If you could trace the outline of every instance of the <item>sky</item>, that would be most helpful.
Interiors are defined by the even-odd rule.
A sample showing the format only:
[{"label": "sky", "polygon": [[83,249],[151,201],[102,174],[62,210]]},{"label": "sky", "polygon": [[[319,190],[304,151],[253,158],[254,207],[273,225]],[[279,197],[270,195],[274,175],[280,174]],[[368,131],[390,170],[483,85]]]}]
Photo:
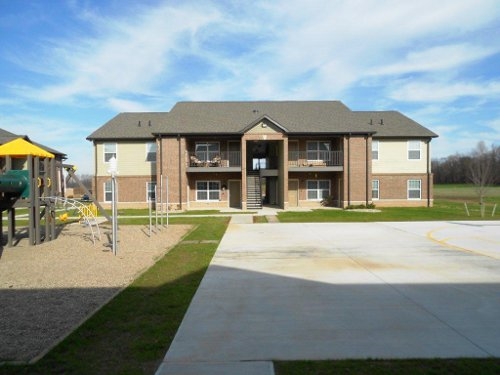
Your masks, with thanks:
[{"label": "sky", "polygon": [[0,0],[0,128],[18,134],[28,135],[32,140],[67,154],[69,163],[77,165],[80,174],[93,174],[93,145],[85,138],[120,112],[169,111],[177,101],[268,100],[339,100],[353,110],[397,110],[438,134],[439,138],[432,141],[433,158],[440,158],[457,153],[469,153],[481,139],[488,144],[500,145],[500,0],[426,0],[412,1],[390,0],[196,0]]}]

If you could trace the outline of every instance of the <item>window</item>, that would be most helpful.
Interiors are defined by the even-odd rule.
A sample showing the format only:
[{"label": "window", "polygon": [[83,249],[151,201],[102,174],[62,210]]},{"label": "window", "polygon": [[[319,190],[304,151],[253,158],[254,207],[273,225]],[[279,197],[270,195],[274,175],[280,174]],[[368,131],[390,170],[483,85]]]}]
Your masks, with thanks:
[{"label": "window", "polygon": [[373,140],[372,141],[372,160],[378,160],[379,158],[379,141]]},{"label": "window", "polygon": [[324,199],[330,195],[330,180],[307,180],[307,200],[314,200],[318,201]]},{"label": "window", "polygon": [[117,144],[115,143],[104,143],[103,147],[104,149],[104,162],[107,163],[108,163],[111,158],[114,157],[117,159]]},{"label": "window", "polygon": [[146,144],[146,161],[149,162],[156,162],[157,146],[156,142],[149,142],[147,143]]},{"label": "window", "polygon": [[146,185],[146,201],[149,202],[154,202],[156,198],[156,182],[147,182]]},{"label": "window", "polygon": [[196,181],[196,201],[220,201],[220,181]]},{"label": "window", "polygon": [[421,180],[408,180],[408,199],[421,199]]},{"label": "window", "polygon": [[110,181],[106,181],[104,184],[104,201],[107,202],[112,202],[112,182]]},{"label": "window", "polygon": [[421,158],[421,142],[419,141],[408,141],[408,159],[411,160],[420,160]]},{"label": "window", "polygon": [[318,141],[317,141],[308,141],[307,144],[307,159],[310,160],[329,160],[330,142]]},{"label": "window", "polygon": [[379,195],[379,180],[372,180],[372,199],[374,200],[378,200],[380,196]]},{"label": "window", "polygon": [[220,152],[220,147],[218,142],[208,142],[204,143],[196,143],[195,149],[195,153],[197,158],[202,161],[210,161],[216,157],[219,156]]}]

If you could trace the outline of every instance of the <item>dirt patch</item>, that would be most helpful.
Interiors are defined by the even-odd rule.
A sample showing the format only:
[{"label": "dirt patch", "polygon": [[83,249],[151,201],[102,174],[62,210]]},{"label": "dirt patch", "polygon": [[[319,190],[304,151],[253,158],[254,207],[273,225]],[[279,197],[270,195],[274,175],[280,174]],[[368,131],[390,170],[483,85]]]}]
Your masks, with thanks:
[{"label": "dirt patch", "polygon": [[118,233],[118,247],[116,256],[112,253],[110,244],[111,230],[110,226],[100,226],[101,238],[93,244],[89,228],[76,223],[65,226],[56,240],[31,247],[22,242],[16,247],[2,249],[0,260],[0,362],[7,361],[26,362],[38,359],[120,291],[182,239],[192,226],[186,225],[172,225],[159,229],[149,237],[149,229],[144,226],[120,226]]}]

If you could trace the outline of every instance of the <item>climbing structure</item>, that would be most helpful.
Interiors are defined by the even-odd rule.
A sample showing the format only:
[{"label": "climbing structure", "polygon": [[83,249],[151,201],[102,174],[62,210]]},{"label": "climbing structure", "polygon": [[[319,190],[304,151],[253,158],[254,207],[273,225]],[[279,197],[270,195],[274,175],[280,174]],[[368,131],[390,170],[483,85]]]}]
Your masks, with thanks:
[{"label": "climbing structure", "polygon": [[[28,237],[30,245],[40,244],[43,240],[47,242],[56,238],[54,217],[55,213],[54,204],[49,200],[43,198],[47,197],[56,196],[59,190],[55,155],[21,138],[18,138],[0,146],[0,155],[2,166],[2,174],[0,174],[0,231],[1,241],[3,245],[3,220],[4,212],[7,212],[7,246],[12,246],[15,234],[15,216],[16,209],[25,208],[28,212]],[[42,227],[42,219],[45,219]]]}]

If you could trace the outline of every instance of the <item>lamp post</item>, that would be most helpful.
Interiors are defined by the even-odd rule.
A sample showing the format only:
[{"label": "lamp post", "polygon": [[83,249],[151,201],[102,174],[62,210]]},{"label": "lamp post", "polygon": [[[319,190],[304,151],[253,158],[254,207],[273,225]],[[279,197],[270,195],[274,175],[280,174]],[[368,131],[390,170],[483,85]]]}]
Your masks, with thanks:
[{"label": "lamp post", "polygon": [[109,161],[109,167],[108,172],[111,176],[112,205],[112,250],[114,255],[116,256],[117,250],[117,213],[116,190],[116,175],[118,174],[117,167],[117,159],[113,156]]}]

